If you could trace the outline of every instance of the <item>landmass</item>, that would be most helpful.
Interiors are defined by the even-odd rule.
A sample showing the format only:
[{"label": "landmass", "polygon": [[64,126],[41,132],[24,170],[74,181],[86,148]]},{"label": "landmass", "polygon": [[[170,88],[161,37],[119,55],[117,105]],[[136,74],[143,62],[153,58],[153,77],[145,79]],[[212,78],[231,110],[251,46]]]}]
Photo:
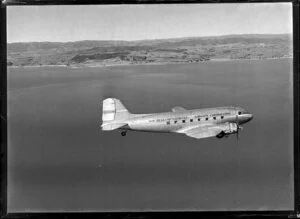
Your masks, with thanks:
[{"label": "landmass", "polygon": [[17,67],[32,66],[63,66],[74,67],[79,66],[92,67],[118,65],[147,64],[184,63],[189,63],[211,61],[218,61],[244,59],[271,59],[290,58],[293,56],[292,51],[292,35],[286,34],[278,34],[274,35],[232,35],[209,37],[197,37],[166,39],[152,40],[126,41],[87,41],[65,42],[41,42],[11,43],[7,44],[7,65]]}]

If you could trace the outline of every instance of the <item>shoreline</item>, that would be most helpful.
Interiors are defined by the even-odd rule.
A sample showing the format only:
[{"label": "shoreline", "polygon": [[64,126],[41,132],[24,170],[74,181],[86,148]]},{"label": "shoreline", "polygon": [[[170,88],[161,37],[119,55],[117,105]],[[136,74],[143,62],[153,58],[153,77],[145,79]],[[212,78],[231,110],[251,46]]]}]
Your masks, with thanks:
[{"label": "shoreline", "polygon": [[226,58],[212,59],[206,61],[194,62],[163,62],[133,63],[111,63],[109,64],[89,63],[74,65],[62,65],[64,64],[56,65],[36,65],[16,66],[7,66],[7,68],[36,68],[51,67],[55,67],[76,68],[101,68],[110,67],[125,66],[129,66],[150,65],[157,65],[178,64],[193,64],[198,63],[219,62],[240,61],[249,61],[266,60],[289,59],[293,59],[293,57],[276,57],[274,58],[260,58],[240,59],[230,59]]}]

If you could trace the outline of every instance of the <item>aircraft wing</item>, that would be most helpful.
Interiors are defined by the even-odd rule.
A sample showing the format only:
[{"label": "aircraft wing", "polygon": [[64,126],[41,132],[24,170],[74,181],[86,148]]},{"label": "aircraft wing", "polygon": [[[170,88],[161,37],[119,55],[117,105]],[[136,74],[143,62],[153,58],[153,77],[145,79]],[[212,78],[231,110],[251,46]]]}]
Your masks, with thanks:
[{"label": "aircraft wing", "polygon": [[222,126],[214,124],[209,124],[205,125],[191,127],[188,127],[177,131],[178,133],[182,133],[190,137],[196,138],[199,139],[203,138],[214,137],[221,133],[223,131]]},{"label": "aircraft wing", "polygon": [[175,112],[181,112],[188,111],[182,107],[177,106],[177,107],[172,108],[172,111]]}]

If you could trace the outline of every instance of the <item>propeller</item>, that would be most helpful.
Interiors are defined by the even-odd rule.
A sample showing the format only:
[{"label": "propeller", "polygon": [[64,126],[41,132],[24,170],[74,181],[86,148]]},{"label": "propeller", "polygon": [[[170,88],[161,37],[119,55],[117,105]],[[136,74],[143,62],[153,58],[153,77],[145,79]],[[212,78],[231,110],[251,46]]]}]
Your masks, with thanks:
[{"label": "propeller", "polygon": [[237,128],[237,132],[236,137],[237,135],[237,140],[239,140],[239,128],[240,130],[239,124],[238,115],[236,115],[236,122]]}]

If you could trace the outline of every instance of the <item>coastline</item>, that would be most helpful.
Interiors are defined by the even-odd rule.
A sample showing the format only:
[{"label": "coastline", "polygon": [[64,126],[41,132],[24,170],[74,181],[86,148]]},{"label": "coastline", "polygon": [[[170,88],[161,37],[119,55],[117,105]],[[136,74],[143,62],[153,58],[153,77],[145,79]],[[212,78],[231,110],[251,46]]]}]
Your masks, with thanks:
[{"label": "coastline", "polygon": [[239,59],[230,59],[226,58],[212,59],[206,61],[194,62],[145,62],[129,63],[131,62],[123,63],[113,63],[105,64],[97,62],[93,63],[85,63],[79,64],[65,65],[61,64],[57,65],[35,65],[15,66],[6,66],[9,68],[36,68],[51,67],[55,67],[76,68],[104,68],[108,67],[125,66],[129,66],[150,65],[157,65],[178,64],[193,64],[198,63],[219,62],[240,61],[247,61],[266,60],[289,59],[293,59],[293,57],[273,57],[271,58],[259,58]]}]

